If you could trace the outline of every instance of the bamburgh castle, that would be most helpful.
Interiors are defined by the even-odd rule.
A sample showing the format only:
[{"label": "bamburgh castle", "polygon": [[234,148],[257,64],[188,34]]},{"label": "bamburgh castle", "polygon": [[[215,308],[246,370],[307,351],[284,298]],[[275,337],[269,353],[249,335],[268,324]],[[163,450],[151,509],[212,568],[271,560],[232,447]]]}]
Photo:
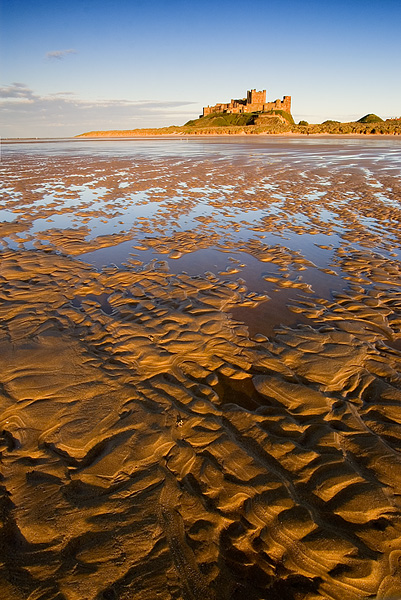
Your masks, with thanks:
[{"label": "bamburgh castle", "polygon": [[282,100],[276,100],[273,102],[266,102],[266,90],[260,91],[253,89],[247,92],[247,97],[240,99],[232,99],[230,103],[225,104],[219,103],[213,106],[208,106],[203,108],[203,116],[204,116],[214,113],[237,113],[260,112],[267,112],[271,110],[282,110],[291,113],[291,96],[284,96]]}]

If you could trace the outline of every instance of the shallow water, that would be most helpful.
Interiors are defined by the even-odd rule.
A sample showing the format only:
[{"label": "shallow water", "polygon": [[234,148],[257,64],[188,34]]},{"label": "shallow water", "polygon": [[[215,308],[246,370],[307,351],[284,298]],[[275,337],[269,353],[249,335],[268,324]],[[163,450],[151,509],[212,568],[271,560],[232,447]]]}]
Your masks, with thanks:
[{"label": "shallow water", "polygon": [[[63,230],[79,230],[72,253],[99,267],[111,263],[122,266],[134,252],[138,268],[153,259],[165,259],[174,272],[187,271],[193,275],[212,270],[234,280],[240,275],[252,290],[283,295],[273,311],[266,305],[263,332],[272,332],[275,324],[295,322],[286,309],[288,293],[263,278],[267,265],[259,260],[262,246],[280,246],[299,253],[310,265],[306,271],[298,273],[289,255],[278,256],[269,263],[285,269],[289,282],[296,277],[312,287],[310,291],[330,297],[328,284],[339,291],[345,287],[340,275],[322,273],[322,269],[328,269],[337,249],[351,237],[355,247],[377,248],[386,255],[393,250],[399,259],[400,242],[399,231],[401,154],[400,141],[391,139],[297,138],[237,138],[89,140],[85,139],[35,141],[3,144],[2,152],[5,175],[1,216],[3,223],[18,223],[15,228],[3,226],[3,244],[12,248],[33,248],[43,244],[68,253],[71,248],[63,240]],[[227,251],[238,261],[235,274],[227,270]],[[255,320],[243,312],[247,325]],[[387,169],[395,167],[390,177]]]}]

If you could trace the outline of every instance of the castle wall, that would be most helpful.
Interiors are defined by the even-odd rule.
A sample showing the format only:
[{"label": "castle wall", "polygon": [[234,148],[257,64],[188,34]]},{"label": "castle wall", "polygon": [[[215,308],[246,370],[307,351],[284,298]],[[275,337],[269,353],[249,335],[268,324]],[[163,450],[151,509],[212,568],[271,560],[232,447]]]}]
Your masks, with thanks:
[{"label": "castle wall", "polygon": [[262,103],[251,103],[253,104],[248,104],[246,107],[246,112],[259,112],[264,110],[264,104]]},{"label": "castle wall", "polygon": [[276,100],[273,102],[266,102],[266,90],[261,91],[251,90],[247,92],[247,98],[239,99],[231,99],[231,103],[219,103],[213,106],[208,106],[203,108],[203,117],[213,113],[231,113],[235,114],[247,112],[267,112],[271,110],[282,110],[291,114],[291,96],[284,96],[282,100]]},{"label": "castle wall", "polygon": [[291,96],[285,96],[284,95],[283,100],[277,100],[273,102],[264,103],[262,111],[266,112],[270,110],[282,110],[286,112],[291,113]]}]

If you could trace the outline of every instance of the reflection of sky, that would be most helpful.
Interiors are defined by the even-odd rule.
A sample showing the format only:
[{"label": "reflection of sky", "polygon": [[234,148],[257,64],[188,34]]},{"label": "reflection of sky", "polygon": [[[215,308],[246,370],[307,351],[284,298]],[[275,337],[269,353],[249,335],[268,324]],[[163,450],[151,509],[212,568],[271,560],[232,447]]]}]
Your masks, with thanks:
[{"label": "reflection of sky", "polygon": [[[170,235],[178,231],[218,232],[227,240],[234,242],[245,241],[255,235],[254,224],[260,227],[265,243],[277,244],[277,237],[290,243],[292,248],[301,250],[305,256],[313,260],[317,252],[315,244],[322,236],[304,233],[301,235],[287,231],[269,231],[268,226],[263,227],[263,217],[280,213],[283,208],[283,201],[270,203],[263,209],[247,207],[245,211],[239,207],[222,204],[221,210],[209,204],[205,193],[204,200],[182,206],[182,197],[175,196],[165,201],[142,203],[147,197],[147,192],[138,192],[125,199],[128,210],[121,210],[116,206],[117,216],[107,216],[107,211],[97,218],[88,213],[104,210],[104,202],[89,190],[84,189],[81,185],[80,194],[87,200],[92,195],[93,203],[83,208],[78,200],[78,209],[74,211],[73,201],[67,198],[63,203],[69,211],[58,214],[49,208],[49,213],[34,220],[28,233],[35,234],[47,230],[79,227],[83,225],[89,229],[88,241],[98,236],[129,231],[133,226],[132,237],[133,244],[146,235],[152,236],[152,218],[158,226],[158,218],[162,219],[163,235]],[[331,223],[335,230],[340,234],[342,224],[336,225],[339,216],[326,209],[316,207],[315,215],[323,222]],[[299,226],[308,226],[310,218],[302,213],[287,213],[286,218],[287,223]],[[361,217],[360,222],[373,233],[382,227],[375,219]],[[0,216],[2,220],[14,221],[16,215],[12,211],[2,210]],[[323,196],[325,192],[312,192],[303,197],[311,201]],[[180,214],[175,218],[171,218],[171,211],[174,206],[180,209]],[[332,243],[337,236],[323,236],[326,240],[320,243]],[[204,223],[196,217],[212,218],[211,223]],[[306,243],[309,238],[314,241]],[[107,190],[103,187],[102,194]],[[57,211],[63,210],[58,206]],[[25,247],[31,247],[30,243]]]},{"label": "reflection of sky", "polygon": [[[29,231],[29,233],[36,233],[38,232],[56,228],[63,228],[61,229],[77,226],[76,220],[74,214],[65,213],[60,215],[55,214],[51,217],[47,217],[44,219],[40,218],[35,220],[32,226]],[[48,218],[50,218],[51,222],[48,221]]]},{"label": "reflection of sky", "polygon": [[[84,185],[56,186],[51,192],[52,184],[46,183],[40,188],[36,188],[35,192],[46,192],[41,199],[35,200],[34,205],[30,207],[30,214],[33,218],[37,209],[38,217],[34,220],[29,232],[33,235],[45,230],[71,228],[84,225],[91,231],[86,239],[90,240],[97,236],[125,231],[134,226],[140,230],[144,227],[148,227],[147,223],[142,223],[138,218],[150,219],[158,217],[163,220],[163,229],[167,235],[174,231],[205,228],[205,224],[196,217],[212,217],[213,221],[207,228],[217,226],[226,228],[226,234],[234,240],[247,239],[253,234],[248,228],[265,216],[277,214],[285,198],[282,194],[275,193],[270,196],[277,202],[269,201],[263,209],[247,205],[243,208],[238,198],[233,203],[231,197],[236,189],[234,185],[219,185],[190,188],[190,192],[201,194],[202,201],[198,196],[185,198],[185,204],[182,196],[173,196],[167,199],[155,200],[153,194],[165,191],[162,187],[150,188],[145,191],[136,191],[115,200],[107,197],[108,188],[102,186],[92,189]],[[0,214],[3,220],[12,221],[17,217],[14,212],[4,209]],[[305,223],[309,220],[301,214],[290,217],[295,223]],[[172,219],[171,212],[174,207],[180,210],[177,218]],[[253,195],[257,190],[251,189],[240,192]],[[76,193],[79,197],[67,197],[70,192]],[[209,195],[212,196],[213,205],[210,204]],[[111,216],[110,212],[117,212],[117,216]],[[92,216],[96,211],[103,214]],[[133,233],[133,239],[139,237]]]},{"label": "reflection of sky", "polygon": [[375,192],[374,196],[379,200],[385,204],[388,205],[395,206],[393,207],[401,208],[401,198],[397,201],[389,198],[384,194],[381,192]]},{"label": "reflection of sky", "polygon": [[[211,271],[225,280],[244,279],[248,288],[258,293],[267,293],[272,299],[260,309],[255,309],[257,331],[269,334],[272,324],[295,322],[294,316],[286,306],[306,291],[293,288],[279,288],[276,283],[265,280],[264,276],[284,275],[281,265],[256,259],[258,246],[282,246],[314,263],[300,271],[290,260],[286,271],[291,281],[300,276],[321,297],[330,298],[331,289],[341,290],[348,284],[335,264],[336,250],[343,242],[344,227],[348,236],[352,231],[352,219],[356,218],[369,232],[391,238],[379,216],[363,217],[358,208],[359,191],[347,189],[347,183],[334,184],[332,174],[348,174],[352,163],[357,166],[369,198],[378,205],[397,208],[400,204],[389,199],[385,188],[376,179],[375,172],[396,168],[401,172],[401,146],[390,140],[307,140],[209,140],[161,140],[77,141],[6,145],[6,154],[29,153],[29,157],[77,155],[77,173],[87,158],[101,157],[93,171],[83,168],[85,174],[51,175],[33,190],[34,194],[18,214],[4,206],[0,211],[0,221],[15,221],[25,213],[32,226],[30,230],[4,239],[10,248],[19,248],[19,238],[26,248],[34,248],[34,241],[22,242],[27,233],[38,234],[58,229],[87,227],[87,242],[98,236],[126,232],[130,239],[116,245],[81,254],[78,258],[99,268],[114,263],[119,267],[129,265],[129,258],[141,261],[146,266],[159,259],[166,261],[172,273],[186,272],[192,276]],[[176,260],[154,249],[138,250],[133,247],[146,237],[154,240],[182,233],[183,242],[193,234],[211,246],[186,253]],[[147,159],[143,172],[119,169],[118,157]],[[268,178],[269,170],[260,169],[261,175],[247,181],[246,167],[249,163],[257,174],[259,167],[275,164]],[[198,159],[208,167],[193,179],[191,169],[196,169]],[[7,198],[12,202],[21,198],[21,193],[7,187]],[[234,314],[249,323],[250,316],[235,308]],[[104,161],[108,157],[117,159],[110,170]],[[232,167],[237,158],[240,166],[237,177]],[[230,176],[225,176],[225,163],[231,167]],[[339,275],[321,272],[327,268],[335,270]],[[237,249],[224,251],[224,244],[232,245]],[[322,231],[314,234],[302,232],[302,227],[306,230]],[[255,256],[249,253],[253,242],[256,249]],[[286,176],[287,164],[294,170]],[[232,267],[240,269],[235,273],[229,272]],[[326,235],[325,222],[331,229]],[[357,242],[352,247],[364,249]],[[394,248],[400,259],[401,250]],[[162,158],[174,159],[163,163]],[[136,270],[143,267],[131,265]]]},{"label": "reflection of sky", "polygon": [[[336,208],[358,198],[344,183],[335,190],[343,195],[336,198],[332,213],[329,207],[330,195],[326,186],[331,185],[330,176],[314,174],[313,184],[309,181],[310,169],[330,167],[329,171],[349,173],[349,168],[356,165],[378,201],[386,205],[400,206],[388,198],[383,190],[374,191],[382,185],[377,182],[372,164],[380,164],[380,168],[401,167],[401,148],[398,140],[371,140],[324,138],[307,139],[289,138],[284,140],[260,138],[242,140],[209,138],[205,140],[193,139],[75,140],[34,143],[4,144],[4,155],[54,156],[77,155],[77,176],[69,174],[67,182],[75,178],[75,183],[68,184],[50,177],[32,191],[43,194],[42,198],[33,200],[26,212],[34,221],[29,233],[34,234],[46,230],[85,226],[89,229],[88,241],[96,236],[132,230],[132,241],[118,245],[127,248],[145,236],[170,235],[175,232],[186,231],[208,235],[215,232],[230,242],[245,242],[256,234],[252,227],[259,227],[265,244],[281,243],[302,252],[307,258],[324,262],[328,252],[315,247],[317,243],[338,245],[341,239],[336,235],[293,233],[287,228],[311,225],[309,215],[285,209],[287,204],[307,202],[322,225],[329,223],[336,233],[340,235],[342,223]],[[224,160],[232,166],[238,158],[253,166],[278,164],[280,174],[287,165],[297,168],[298,176],[303,175],[302,186],[309,186],[297,194],[297,188],[290,194],[280,192],[280,181],[271,180],[263,173],[254,185],[244,182],[244,171],[239,171],[233,183],[219,184],[215,174],[224,174]],[[109,190],[107,165],[79,174],[80,166],[85,157],[147,159],[147,163],[139,182],[150,186],[144,190],[135,190],[138,174],[132,175],[128,169],[112,170],[112,186]],[[205,186],[197,176],[192,187],[188,175],[199,159],[208,158],[213,166],[207,170]],[[175,173],[184,172],[186,181],[175,180],[172,186],[165,169],[158,181],[160,158],[174,158],[172,169]],[[383,227],[376,219],[360,217],[360,222],[375,234]],[[278,221],[288,225],[281,231],[269,230],[272,226],[262,218],[276,216]],[[15,212],[4,207],[0,212],[0,220],[13,222],[17,217]],[[20,192],[12,193],[12,187],[6,187],[11,200],[20,198]]]},{"label": "reflection of sky", "polygon": [[[245,139],[234,136],[230,139],[222,139],[210,137],[206,140],[182,138],[175,139],[167,138],[158,139],[140,138],[118,140],[108,139],[95,140],[85,139],[75,139],[17,143],[2,143],[3,156],[21,153],[55,155],[78,155],[128,157],[135,156],[148,158],[175,157],[187,158],[212,156],[216,159],[222,159],[248,156],[250,162],[261,159],[278,159],[293,163],[314,164],[314,166],[323,166],[344,161],[347,167],[352,162],[357,161],[359,165],[368,160],[376,163],[385,162],[385,168],[392,168],[392,162],[400,164],[401,147],[398,140],[389,138],[384,140],[372,138],[368,140],[355,138],[320,137],[316,138],[277,138],[273,139],[259,138]],[[312,150],[317,147],[316,153]]]},{"label": "reflection of sky", "polygon": [[16,214],[13,211],[5,209],[0,209],[0,221],[12,221],[16,218]]},{"label": "reflection of sky", "polygon": [[[166,262],[171,273],[186,273],[193,276],[210,272],[224,280],[236,281],[240,278],[245,281],[247,289],[260,294],[267,294],[269,300],[260,307],[251,311],[247,308],[241,309],[237,307],[230,310],[234,318],[245,322],[251,331],[271,335],[274,327],[279,323],[292,324],[301,319],[288,309],[288,304],[293,304],[296,298],[305,293],[301,290],[292,288],[278,288],[276,284],[265,280],[264,275],[279,275],[280,265],[270,262],[263,262],[244,251],[221,251],[213,247],[194,251],[183,255],[178,259],[171,259],[165,254],[159,254],[153,250],[140,251],[132,248],[132,242],[124,242],[115,247],[105,248],[81,255],[80,259],[99,268],[113,264],[124,268],[131,252],[134,258],[143,262],[143,267],[135,266],[135,270],[151,268],[156,260],[162,260]],[[316,267],[322,268],[329,267],[334,254],[334,249],[328,250],[316,248],[315,243],[324,244],[339,242],[338,236],[326,236],[322,234],[298,236],[290,233],[287,245],[296,248],[304,254],[314,253]],[[325,273],[314,267],[308,267],[303,271],[292,271],[290,266],[291,279],[301,276],[303,281],[312,284],[314,292],[320,297],[330,299],[332,289],[341,290],[347,285],[339,276]],[[273,234],[267,234],[263,242],[272,245],[277,244],[278,240]],[[238,271],[231,274],[226,270],[237,267]]]}]

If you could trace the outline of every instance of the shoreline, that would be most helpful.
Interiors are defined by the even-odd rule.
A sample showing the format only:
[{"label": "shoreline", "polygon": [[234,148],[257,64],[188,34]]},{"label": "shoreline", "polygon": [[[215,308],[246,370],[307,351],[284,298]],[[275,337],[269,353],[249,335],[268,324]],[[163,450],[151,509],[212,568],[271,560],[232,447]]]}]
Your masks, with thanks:
[{"label": "shoreline", "polygon": [[178,137],[183,138],[212,137],[241,137],[242,140],[245,137],[282,137],[286,138],[293,137],[307,138],[314,137],[342,138],[346,137],[361,138],[371,137],[375,138],[380,137],[386,138],[391,137],[399,137],[399,134],[341,134],[319,133],[312,134],[290,133],[226,133],[222,134],[210,133],[201,133],[203,134],[194,133],[174,134],[146,134],[127,136],[126,135],[114,136],[101,135],[97,136],[89,136],[83,135],[75,136],[74,139],[81,139],[114,138],[114,139],[127,138],[158,137],[166,138],[173,138]]},{"label": "shoreline", "polygon": [[242,138],[258,138],[262,137],[269,138],[306,138],[326,138],[335,139],[352,138],[356,139],[377,138],[393,138],[398,139],[401,134],[371,134],[349,133],[341,134],[337,133],[333,134],[329,133],[313,133],[307,134],[303,133],[290,132],[286,133],[183,133],[147,133],[128,135],[108,135],[104,134],[98,135],[93,135],[81,134],[76,136],[52,138],[35,138],[31,137],[27,138],[4,138],[0,140],[0,145],[5,144],[28,143],[40,143],[64,141],[78,141],[87,140],[92,141],[101,139],[105,140],[138,139],[148,138],[171,139],[215,138]]}]

